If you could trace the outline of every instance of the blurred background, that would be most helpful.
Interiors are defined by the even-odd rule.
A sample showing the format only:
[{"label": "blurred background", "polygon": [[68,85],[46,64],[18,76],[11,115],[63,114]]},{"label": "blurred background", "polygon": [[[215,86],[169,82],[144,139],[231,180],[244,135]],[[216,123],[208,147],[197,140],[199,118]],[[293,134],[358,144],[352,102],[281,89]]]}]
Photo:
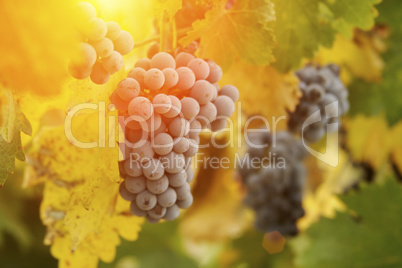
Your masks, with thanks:
[{"label": "blurred background", "polygon": [[[239,268],[270,267],[308,268],[321,267],[402,267],[402,23],[402,2],[398,0],[361,0],[348,3],[341,1],[307,1],[300,6],[291,0],[274,2],[276,26],[269,25],[276,33],[277,48],[272,44],[272,56],[276,59],[268,64],[252,64],[232,49],[230,58],[218,58],[216,62],[231,65],[225,69],[221,85],[229,83],[239,88],[242,118],[259,115],[269,118],[285,114],[296,107],[299,97],[298,80],[293,72],[310,63],[324,65],[332,62],[340,67],[342,81],[348,90],[350,109],[341,119],[339,134],[339,155],[330,155],[326,157],[339,157],[339,165],[332,167],[309,155],[302,161],[306,171],[306,182],[303,188],[303,207],[306,214],[297,221],[298,232],[294,237],[284,236],[276,232],[264,233],[254,227],[255,211],[244,205],[247,189],[236,169],[217,170],[195,166],[196,176],[191,185],[195,203],[175,221],[159,223],[155,225],[132,218],[123,223],[109,223],[102,231],[102,239],[86,241],[85,252],[80,261],[88,257],[101,268],[174,267],[235,267]],[[33,127],[32,138],[22,134],[22,143],[28,162],[16,161],[15,171],[9,175],[6,184],[0,191],[0,268],[58,267],[58,259],[64,259],[60,267],[68,267],[68,257],[61,258],[59,249],[69,247],[62,242],[51,248],[50,243],[67,236],[57,231],[68,229],[60,223],[47,221],[42,203],[63,205],[64,192],[53,189],[50,183],[59,184],[49,174],[58,168],[64,172],[73,167],[75,172],[87,164],[74,162],[74,158],[59,159],[58,166],[45,165],[38,146],[57,145],[57,135],[67,110],[77,103],[100,100],[103,94],[107,97],[119,77],[128,72],[139,58],[144,57],[159,31],[155,26],[154,2],[142,1],[91,1],[103,19],[116,21],[141,44],[125,57],[125,67],[108,86],[90,86],[89,82],[77,83],[71,79],[60,84],[58,92],[49,93],[49,86],[39,81],[40,94],[15,81],[26,75],[29,82],[32,66],[27,66],[23,75],[3,74],[2,85],[24,87],[15,94],[17,102]],[[183,1],[183,11],[176,14],[176,23],[186,30],[195,21],[202,20],[215,1]],[[200,150],[207,155],[234,158],[235,154],[243,155],[248,148],[236,146],[222,149],[210,148]],[[36,8],[45,13],[56,9],[42,10],[39,1],[33,1],[32,6],[23,4],[19,15],[30,13],[23,9]],[[5,16],[5,22],[14,21],[5,15],[10,9],[12,1],[1,1],[0,14]],[[354,10],[339,18],[329,14],[336,13],[337,8]],[[318,151],[326,151],[324,139],[310,146]],[[21,30],[16,23],[1,36],[13,36],[9,33]],[[6,55],[12,44],[2,44],[0,48],[0,55]],[[297,25],[286,24],[292,15],[301,13],[295,20]],[[203,133],[201,139],[205,143],[210,142],[211,133]],[[63,31],[63,25],[53,25],[48,32],[58,33],[58,27]],[[333,30],[320,29],[330,19]],[[222,143],[231,139],[224,134],[217,137]],[[245,127],[235,119],[232,129]],[[3,59],[0,70],[11,69]],[[19,53],[29,60],[29,55],[23,54],[25,47],[21,46]],[[287,39],[284,33],[292,33],[296,40]],[[326,6],[327,2],[339,3],[333,5],[330,11]],[[286,130],[286,123],[281,123],[278,130]],[[250,1],[238,1],[243,4],[253,6]],[[106,245],[117,245],[115,252]],[[315,12],[313,25],[308,20]],[[228,1],[229,9],[236,1]],[[124,230],[117,229],[119,224],[124,225]],[[335,139],[335,135],[328,135],[329,140]],[[53,202],[58,194],[61,201]],[[53,146],[56,151],[65,148]],[[129,217],[122,211],[119,216]],[[216,53],[205,49],[204,53]]]}]

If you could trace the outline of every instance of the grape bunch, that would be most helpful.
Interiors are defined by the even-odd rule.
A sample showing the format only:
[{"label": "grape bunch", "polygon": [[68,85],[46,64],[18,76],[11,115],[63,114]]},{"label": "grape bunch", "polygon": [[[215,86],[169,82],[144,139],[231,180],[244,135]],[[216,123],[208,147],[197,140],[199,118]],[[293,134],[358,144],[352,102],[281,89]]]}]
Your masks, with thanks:
[{"label": "grape bunch", "polygon": [[244,201],[246,205],[252,208],[256,213],[256,218],[255,225],[257,229],[266,232],[278,231],[283,235],[296,235],[298,231],[296,225],[296,221],[305,214],[302,205],[302,194],[305,177],[305,170],[302,162],[306,153],[302,145],[301,141],[295,138],[288,131],[281,131],[274,134],[267,131],[262,131],[249,136],[248,149],[242,165],[240,165],[238,172],[248,190],[247,195]]},{"label": "grape bunch", "polygon": [[111,75],[121,69],[123,65],[123,55],[130,53],[134,46],[134,42],[133,38],[129,32],[121,30],[120,26],[115,22],[108,22],[96,17],[96,10],[91,4],[84,2],[80,2],[76,8],[80,23],[76,27],[79,33],[81,41],[79,44],[79,58],[71,60],[69,67],[69,71],[72,76],[77,79],[84,79],[88,77],[96,84],[104,84],[109,80]]},{"label": "grape bunch", "polygon": [[134,215],[141,217],[145,216],[150,223],[157,223],[160,219],[173,220],[179,216],[180,210],[187,208],[192,204],[193,200],[189,185],[194,175],[191,166],[192,157],[197,153],[200,140],[199,136],[202,129],[207,128],[216,131],[225,127],[227,123],[227,118],[231,116],[235,109],[235,103],[239,96],[238,89],[228,84],[220,89],[217,83],[222,78],[222,70],[214,61],[197,58],[188,52],[180,52],[174,57],[166,52],[158,52],[151,57],[138,60],[133,69],[128,73],[128,77],[121,81],[111,96],[111,102],[118,108],[120,124],[125,131],[125,143],[120,145],[125,160],[120,165],[120,172],[124,180],[120,188],[121,197],[131,202],[131,210]]},{"label": "grape bunch", "polygon": [[[309,142],[317,142],[324,136],[326,132],[333,132],[338,130],[339,126],[339,117],[349,111],[348,92],[339,77],[340,71],[339,67],[334,64],[330,64],[324,67],[309,65],[295,73],[300,79],[299,86],[302,92],[302,97],[295,111],[291,113],[288,123],[288,130],[296,134],[302,135],[305,140]],[[309,118],[312,122],[305,121]],[[317,115],[317,119],[313,118]],[[305,128],[303,124],[306,124]]]}]

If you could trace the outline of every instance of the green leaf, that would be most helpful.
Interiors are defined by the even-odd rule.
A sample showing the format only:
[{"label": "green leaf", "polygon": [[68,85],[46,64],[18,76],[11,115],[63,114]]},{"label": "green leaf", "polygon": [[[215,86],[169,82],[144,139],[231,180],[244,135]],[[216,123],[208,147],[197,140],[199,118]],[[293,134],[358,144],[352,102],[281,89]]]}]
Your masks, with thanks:
[{"label": "green leaf", "polygon": [[225,0],[214,7],[205,14],[205,19],[194,22],[192,31],[188,32],[186,36],[179,41],[183,45],[187,45],[192,41],[200,38],[200,56],[204,58],[210,58],[217,62],[222,68],[227,69],[237,56],[249,63],[259,65],[267,65],[272,59],[272,49],[275,43],[271,24],[275,19],[273,4],[267,0],[237,0],[231,9],[225,10]]},{"label": "green leaf", "polygon": [[309,58],[313,57],[315,52],[322,46],[329,47],[333,44],[335,35],[340,32],[350,35],[355,27],[363,29],[369,29],[373,24],[375,14],[373,5],[379,2],[379,0],[353,0],[355,1],[343,0],[328,1],[322,0],[273,0],[275,8],[277,19],[274,30],[278,44],[274,51],[274,55],[277,60],[275,64],[280,71],[286,72],[299,66],[303,58]]},{"label": "green leaf", "polygon": [[402,217],[402,186],[393,179],[389,179],[382,185],[363,186],[359,192],[340,197],[352,213],[338,213],[334,219],[324,218],[312,226],[303,234],[291,241],[291,245],[296,254],[295,263],[301,267],[311,268],[366,267],[402,267],[402,231],[401,227]]},{"label": "green leaf", "polygon": [[[327,1],[328,7],[334,15],[334,19],[338,20],[335,26],[339,32],[347,36],[351,33],[354,27],[364,30],[370,30],[374,25],[374,19],[377,13],[373,6],[381,2],[381,0],[352,0],[354,1],[346,0],[336,0],[334,1]],[[351,35],[348,37],[352,37]]]},{"label": "green leaf", "polygon": [[402,115],[402,55],[399,50],[402,46],[402,23],[400,19],[400,15],[402,11],[402,2],[395,0],[387,0],[378,6],[380,16],[377,20],[378,25],[389,27],[390,31],[390,37],[387,43],[388,48],[386,53],[382,56],[385,62],[385,67],[382,80],[378,83],[368,83],[362,80],[356,80],[349,86],[350,92],[350,98],[351,107],[350,114],[354,115],[359,113],[363,113],[367,115],[376,115],[385,111],[386,118],[390,124],[394,124],[399,121]]},{"label": "green leaf", "polygon": [[0,87],[0,102],[1,110],[0,119],[1,117],[0,126],[0,188],[3,186],[9,174],[14,171],[15,165],[15,157],[21,161],[25,161],[25,156],[22,149],[20,131],[30,135],[32,134],[32,129],[29,122],[18,106],[11,91]]}]

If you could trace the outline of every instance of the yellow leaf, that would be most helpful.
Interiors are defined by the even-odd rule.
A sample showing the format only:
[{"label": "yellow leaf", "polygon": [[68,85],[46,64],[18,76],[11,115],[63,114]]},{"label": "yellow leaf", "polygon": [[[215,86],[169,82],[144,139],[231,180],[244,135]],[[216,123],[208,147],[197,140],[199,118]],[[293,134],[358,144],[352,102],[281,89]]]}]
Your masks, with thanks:
[{"label": "yellow leaf", "polygon": [[333,63],[343,66],[341,75],[344,82],[349,84],[353,77],[357,77],[372,82],[377,82],[381,79],[383,70],[385,65],[380,54],[385,51],[384,34],[382,29],[375,29],[368,33],[362,31],[356,30],[353,39],[348,39],[340,35],[337,36],[334,44],[331,49],[325,48],[321,48],[315,59],[322,64]]},{"label": "yellow leaf", "polygon": [[[116,246],[121,243],[119,235],[131,240],[135,240],[143,220],[132,216],[129,212],[128,202],[118,199],[119,178],[117,161],[119,152],[116,143],[116,137],[109,135],[109,120],[106,120],[115,113],[102,114],[97,111],[90,113],[83,113],[75,115],[71,123],[60,126],[43,128],[37,135],[29,153],[32,165],[30,173],[36,175],[35,181],[45,181],[44,198],[41,205],[41,220],[47,227],[47,235],[45,239],[45,243],[52,245],[51,251],[53,256],[59,259],[59,267],[96,267],[99,259],[106,262],[110,262],[114,259]],[[79,142],[97,142],[97,146],[93,148],[79,148]],[[70,125],[71,133],[67,133]],[[72,135],[77,140],[72,140]],[[105,121],[106,125],[100,123]],[[103,136],[102,131],[106,132]]]},{"label": "yellow leaf", "polygon": [[399,123],[394,126],[391,132],[391,136],[390,140],[394,141],[393,142],[393,145],[391,151],[391,158],[394,163],[398,169],[401,174],[402,172],[402,121],[399,122]]},{"label": "yellow leaf", "polygon": [[[274,67],[260,67],[239,63],[225,73],[222,82],[222,86],[226,83],[235,85],[239,89],[240,95],[239,102],[244,113],[249,116],[254,115],[261,115],[269,121],[272,128],[274,121],[279,119],[282,116],[287,116],[287,111],[294,111],[301,95],[298,85],[298,79],[292,73],[284,74],[279,73]],[[286,125],[286,120],[280,120],[277,129],[284,129]]]},{"label": "yellow leaf", "polygon": [[387,126],[386,120],[383,116],[375,117],[368,117],[361,115],[355,117],[344,121],[347,132],[346,140],[346,144],[351,153],[353,159],[359,162],[365,162],[370,164],[375,169],[377,169],[387,160],[392,142],[388,137],[389,133],[388,124]]},{"label": "yellow leaf", "polygon": [[75,18],[72,13],[73,3],[69,1],[35,0],[29,1],[22,1],[4,0],[0,6],[0,35],[3,39],[0,43],[0,52],[2,56],[0,63],[0,82],[10,88],[16,91],[29,91],[41,95],[46,95],[57,94],[60,90],[62,82],[68,77],[67,64],[69,59],[77,54],[76,45],[78,41],[72,20]]}]

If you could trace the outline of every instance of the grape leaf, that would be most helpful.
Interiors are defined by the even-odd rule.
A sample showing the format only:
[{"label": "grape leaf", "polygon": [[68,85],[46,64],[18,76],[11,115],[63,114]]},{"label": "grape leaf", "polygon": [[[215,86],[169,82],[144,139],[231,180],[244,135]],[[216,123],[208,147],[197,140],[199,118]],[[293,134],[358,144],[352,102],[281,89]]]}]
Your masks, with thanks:
[{"label": "grape leaf", "polygon": [[70,1],[57,2],[50,0],[35,0],[26,2],[7,0],[2,2],[2,6],[0,10],[0,24],[8,27],[1,27],[0,34],[3,37],[0,43],[0,50],[2,54],[2,59],[0,62],[0,83],[15,91],[24,92],[28,91],[40,95],[54,95],[60,92],[61,85],[68,76],[67,65],[69,59],[77,55],[76,45],[78,41],[73,22],[77,17],[72,15],[72,10],[74,3]]},{"label": "grape leaf", "polygon": [[232,63],[237,56],[246,62],[259,65],[265,65],[272,61],[272,48],[275,43],[271,25],[275,18],[272,2],[265,0],[237,0],[231,9],[226,10],[224,1],[219,3],[205,14],[205,19],[197,21],[193,23],[193,29],[183,38],[179,42],[183,45],[187,45],[192,41],[200,38],[200,56],[204,58],[210,58],[217,62],[223,69],[227,69]]},{"label": "grape leaf", "polygon": [[[107,262],[112,261],[115,255],[115,248],[120,242],[119,235],[131,240],[135,240],[143,220],[133,216],[129,213],[129,202],[118,199],[119,178],[117,161],[119,152],[115,142],[117,138],[109,134],[109,121],[116,112],[108,113],[104,119],[100,108],[97,112],[77,114],[73,117],[73,121],[65,126],[47,127],[38,133],[28,155],[31,166],[27,168],[26,176],[37,176],[32,180],[45,182],[44,197],[40,208],[42,222],[47,226],[46,244],[52,245],[51,250],[53,256],[59,259],[59,267],[96,267],[99,258]],[[84,148],[78,146],[78,142],[99,142],[95,148]],[[75,140],[68,133],[70,128]],[[105,136],[101,131],[106,131]],[[100,124],[104,120],[105,124]],[[102,146],[103,142],[107,146]]]},{"label": "grape leaf", "polygon": [[391,149],[391,159],[396,166],[399,172],[399,174],[402,174],[402,138],[401,140],[402,134],[402,121],[399,121],[393,128],[391,132],[391,136],[390,139],[394,141],[394,144]]},{"label": "grape leaf", "polygon": [[340,26],[336,28],[343,34],[351,37],[352,30],[356,27],[363,30],[367,30],[371,29],[374,25],[374,19],[377,13],[373,6],[379,3],[383,0],[356,0],[352,1],[344,0],[337,0],[333,1],[328,1],[326,2],[334,17],[338,21],[335,23]]},{"label": "grape leaf", "polygon": [[394,124],[399,121],[402,114],[402,94],[400,89],[402,86],[402,57],[400,51],[400,47],[402,47],[402,24],[400,21],[400,13],[402,10],[401,2],[396,0],[386,0],[378,6],[380,15],[377,20],[377,24],[388,27],[390,31],[390,37],[387,43],[388,48],[383,57],[385,64],[382,81],[378,83],[367,83],[359,79],[355,81],[349,86],[350,92],[350,97],[351,109],[349,113],[352,115],[363,113],[367,115],[376,115],[384,112],[389,123]]},{"label": "grape leaf", "polygon": [[341,66],[341,79],[346,84],[350,84],[354,78],[359,78],[366,81],[373,82],[380,82],[385,65],[381,55],[386,48],[383,37],[381,34],[380,29],[374,29],[370,32],[356,31],[353,39],[348,39],[341,35],[337,35],[334,44],[330,49],[321,47],[314,60],[321,64],[335,63]]},{"label": "grape leaf", "polygon": [[390,149],[395,141],[394,139],[389,139],[390,132],[387,124],[385,118],[381,116],[377,117],[368,117],[361,115],[359,115],[352,118],[345,119],[344,124],[347,131],[346,142],[347,147],[356,161],[369,163],[373,168],[378,169],[382,164],[388,160],[388,156],[390,152]]},{"label": "grape leaf", "polygon": [[[292,73],[284,74],[279,73],[276,69],[270,66],[266,67],[262,67],[254,66],[242,63],[238,63],[235,68],[231,68],[229,71],[225,73],[221,82],[222,84],[229,83],[238,87],[240,93],[239,104],[243,112],[248,116],[255,115],[261,115],[269,121],[271,128],[275,124],[272,120],[278,120],[280,116],[287,116],[287,111],[294,111],[301,95],[298,85],[298,79]],[[279,120],[278,128],[286,128],[286,120]]]},{"label": "grape leaf", "polygon": [[274,0],[275,8],[277,19],[274,29],[278,45],[274,51],[274,55],[277,61],[275,64],[280,71],[286,72],[299,66],[302,58],[311,58],[320,46],[330,47],[334,41],[335,35],[339,30],[344,33],[350,32],[355,27],[366,29],[373,25],[373,19],[375,15],[373,11],[373,5],[379,2],[379,0],[369,0],[351,1],[337,0],[333,1],[313,0],[302,1],[298,0]]},{"label": "grape leaf", "polygon": [[353,213],[338,213],[334,219],[323,218],[317,223],[311,226],[307,231],[291,241],[291,245],[296,254],[295,262],[298,266],[307,268],[324,267],[332,268],[345,267],[402,267],[402,261],[401,255],[402,237],[400,223],[402,219],[402,186],[393,178],[388,180],[382,185],[363,186],[361,191],[340,197]]},{"label": "grape leaf", "polygon": [[15,158],[21,161],[25,161],[25,156],[22,149],[21,140],[21,131],[29,135],[32,135],[32,129],[30,123],[20,109],[16,101],[15,101],[13,93],[9,90],[0,87],[0,129],[0,188],[3,186],[9,174],[14,171],[15,165]]}]

